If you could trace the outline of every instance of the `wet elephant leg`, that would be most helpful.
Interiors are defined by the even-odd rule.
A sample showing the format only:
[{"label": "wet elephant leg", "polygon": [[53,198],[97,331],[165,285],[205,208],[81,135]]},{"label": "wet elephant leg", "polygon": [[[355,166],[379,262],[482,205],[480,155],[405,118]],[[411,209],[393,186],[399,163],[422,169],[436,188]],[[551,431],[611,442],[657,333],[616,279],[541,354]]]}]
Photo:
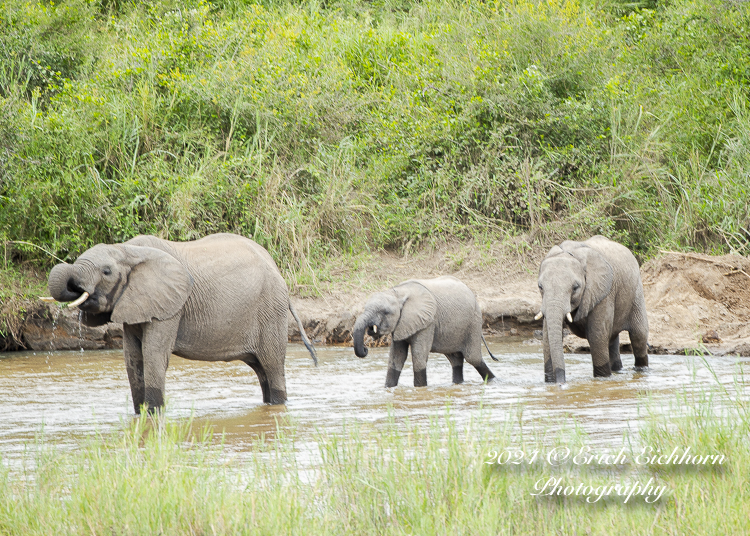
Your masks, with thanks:
[{"label": "wet elephant leg", "polygon": [[[648,323],[645,315],[645,311],[641,312],[639,307],[639,311],[634,316],[633,322],[634,326],[629,332],[632,347],[635,359],[635,368],[642,368],[648,367]],[[645,305],[641,308],[645,309]]]},{"label": "wet elephant leg", "polygon": [[631,332],[630,337],[635,359],[635,368],[644,368],[648,367],[648,351],[647,336],[644,336],[636,332]]},{"label": "wet elephant leg", "polygon": [[270,363],[266,361],[261,363],[267,379],[268,389],[268,404],[282,404],[286,402],[287,398],[284,365],[284,356],[282,355],[275,361]]},{"label": "wet elephant leg", "polygon": [[463,367],[464,359],[462,353],[451,353],[449,354],[445,354],[451,364],[453,373],[452,376],[452,380],[454,384],[460,384],[464,382],[463,375]]},{"label": "wet elephant leg", "polygon": [[620,348],[619,333],[610,340],[609,347],[609,356],[610,368],[613,373],[622,369],[622,364],[620,354]]},{"label": "wet elephant leg", "polygon": [[273,405],[286,403],[287,397],[285,371],[285,360],[287,344],[287,334],[286,305],[282,314],[274,320],[269,320],[261,330],[254,353],[264,376],[263,380],[256,369],[260,382],[265,380],[267,387],[264,396],[264,402]]},{"label": "wet elephant leg", "polygon": [[171,354],[174,347],[180,320],[180,316],[178,315],[170,319],[163,321],[154,320],[150,323],[142,324],[142,351],[143,355],[145,395],[145,402],[148,406],[149,412],[153,412],[163,407],[165,391],[165,376]]},{"label": "wet elephant leg", "polygon": [[388,388],[397,386],[398,384],[399,378],[408,354],[408,343],[405,341],[392,341],[392,342],[389,352],[389,362],[385,386]]},{"label": "wet elephant leg", "polygon": [[606,377],[611,376],[611,371],[609,355],[609,342],[607,338],[602,336],[590,335],[589,340],[593,365],[593,373],[594,377]]},{"label": "wet elephant leg", "polygon": [[[606,377],[611,376],[612,371],[610,358],[611,338],[612,325],[614,320],[614,305],[613,301],[605,299],[588,317],[588,324],[586,332],[591,351],[593,366],[593,373],[594,377]],[[618,360],[619,358],[619,345],[618,347]]]},{"label": "wet elephant leg", "polygon": [[125,324],[123,327],[123,350],[126,367],[131,390],[132,399],[136,415],[140,413],[145,400],[145,391],[144,370],[143,355],[141,350],[140,329],[139,325],[134,326]]},{"label": "wet elephant leg", "polygon": [[482,358],[481,335],[481,331],[479,331],[478,336],[473,338],[464,354],[466,361],[475,368],[485,382],[489,381],[495,378],[495,376]]},{"label": "wet elephant leg", "polygon": [[426,369],[429,352],[431,351],[434,333],[432,329],[426,329],[414,336],[411,345],[412,360],[414,372],[414,386],[417,387],[427,386],[427,380]]},{"label": "wet elephant leg", "polygon": [[263,402],[269,405],[271,397],[269,382],[265,371],[254,355],[253,357],[245,361],[253,370],[256,374],[262,391]]}]

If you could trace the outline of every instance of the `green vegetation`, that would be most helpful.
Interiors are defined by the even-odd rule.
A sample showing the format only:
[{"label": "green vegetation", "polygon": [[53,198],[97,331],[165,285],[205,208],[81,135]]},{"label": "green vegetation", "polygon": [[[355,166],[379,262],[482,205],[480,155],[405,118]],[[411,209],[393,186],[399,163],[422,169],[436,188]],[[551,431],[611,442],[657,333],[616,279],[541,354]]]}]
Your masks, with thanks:
[{"label": "green vegetation", "polygon": [[[60,2],[4,0],[0,3],[0,242],[29,241],[67,260],[97,242],[117,242],[145,232],[183,241],[222,230],[251,236],[270,250],[286,274],[308,268],[327,255],[417,244],[444,238],[528,233],[529,239],[547,242],[561,236],[604,233],[645,254],[660,246],[749,253],[750,80],[750,6],[745,2],[698,0],[628,3],[569,0],[359,2],[354,0],[296,2],[71,0]],[[29,248],[10,244],[14,263],[39,257]]]},{"label": "green vegetation", "polygon": [[[94,243],[123,241],[143,232],[181,241],[224,230],[250,236],[268,249],[289,281],[325,279],[327,259],[385,249],[404,250],[451,239],[512,240],[545,247],[562,238],[604,234],[625,244],[643,258],[661,247],[750,254],[750,102],[750,4],[741,1],[685,0],[627,2],[623,0],[377,1],[121,0],[0,0],[0,231],[5,279],[31,268],[47,269],[59,258],[71,261]],[[9,316],[0,313],[0,331],[11,333]]]},{"label": "green vegetation", "polygon": [[[651,416],[638,438],[623,437],[622,445],[632,461],[646,444],[665,453],[690,447],[693,454],[725,455],[723,465],[610,465],[579,465],[569,462],[555,468],[540,458],[532,465],[487,465],[490,451],[509,447],[531,453],[537,448],[548,454],[555,445],[572,449],[591,444],[579,429],[552,434],[543,423],[521,430],[515,417],[498,426],[480,420],[460,429],[448,414],[427,428],[392,421],[383,428],[347,427],[344,432],[322,432],[317,439],[317,451],[307,452],[295,442],[293,427],[280,426],[274,441],[259,439],[246,466],[230,461],[207,428],[192,432],[190,423],[140,417],[107,436],[83,440],[80,447],[64,453],[41,439],[28,463],[9,469],[0,463],[0,533],[7,534],[576,534],[746,534],[750,529],[747,494],[750,453],[750,425],[745,387],[740,383],[734,393],[706,390],[682,395],[679,409],[670,418]],[[598,486],[652,481],[668,491],[650,505],[641,496],[626,497],[614,494],[592,503],[581,496],[531,496],[549,477],[562,478],[564,486],[582,483]]]}]

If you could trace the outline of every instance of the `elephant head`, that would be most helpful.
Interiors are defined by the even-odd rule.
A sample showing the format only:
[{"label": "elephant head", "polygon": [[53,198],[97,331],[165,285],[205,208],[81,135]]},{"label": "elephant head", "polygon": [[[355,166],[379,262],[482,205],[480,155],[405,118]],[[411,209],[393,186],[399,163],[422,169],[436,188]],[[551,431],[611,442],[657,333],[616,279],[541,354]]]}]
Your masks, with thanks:
[{"label": "elephant head", "polygon": [[437,305],[435,298],[429,290],[419,283],[408,281],[387,291],[374,294],[365,305],[364,311],[357,319],[352,332],[355,354],[359,357],[365,357],[368,351],[364,344],[364,336],[365,330],[371,336],[376,339],[392,333],[393,340],[402,340],[425,328],[434,321]]},{"label": "elephant head", "polygon": [[89,325],[100,325],[109,321],[133,324],[170,318],[177,314],[189,296],[193,283],[192,277],[181,263],[171,255],[156,248],[132,245],[109,245],[99,244],[83,253],[73,264],[58,264],[51,270],[48,280],[48,288],[53,298],[58,301],[76,301],[84,314],[82,320]]},{"label": "elephant head", "polygon": [[601,253],[580,242],[567,241],[551,249],[541,264],[539,273],[538,284],[542,297],[542,307],[539,315],[544,316],[544,342],[548,349],[551,360],[551,370],[545,368],[546,381],[565,382],[565,369],[563,353],[562,332],[564,320],[571,324],[583,323],[589,314],[611,291],[614,277],[613,268]]}]

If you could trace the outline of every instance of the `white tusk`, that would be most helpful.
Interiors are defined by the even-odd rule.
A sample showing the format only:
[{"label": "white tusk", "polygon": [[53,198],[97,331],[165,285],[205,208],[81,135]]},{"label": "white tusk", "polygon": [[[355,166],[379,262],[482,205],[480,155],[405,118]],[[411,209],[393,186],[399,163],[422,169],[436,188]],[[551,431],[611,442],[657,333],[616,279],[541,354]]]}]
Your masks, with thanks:
[{"label": "white tusk", "polygon": [[568,322],[572,324],[573,322],[573,320],[570,312],[568,312],[566,316]]},{"label": "white tusk", "polygon": [[542,318],[544,316],[542,311],[540,311],[534,318],[534,320],[538,320]]},{"label": "white tusk", "polygon": [[373,333],[377,334],[377,325],[373,325]]},{"label": "white tusk", "polygon": [[49,302],[53,303],[57,301],[52,297],[39,297],[40,300],[45,302]]},{"label": "white tusk", "polygon": [[72,308],[78,306],[88,299],[89,295],[89,293],[88,292],[84,292],[79,298],[72,302],[67,305],[68,308]]}]

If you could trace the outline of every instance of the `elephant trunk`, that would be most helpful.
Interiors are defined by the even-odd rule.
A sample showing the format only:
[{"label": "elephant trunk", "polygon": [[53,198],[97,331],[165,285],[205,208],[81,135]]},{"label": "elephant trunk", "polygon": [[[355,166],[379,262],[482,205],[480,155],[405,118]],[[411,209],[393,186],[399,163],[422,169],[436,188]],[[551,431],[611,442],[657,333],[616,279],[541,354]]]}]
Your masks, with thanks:
[{"label": "elephant trunk", "polygon": [[364,343],[364,336],[365,332],[370,325],[372,325],[372,314],[366,311],[361,315],[359,316],[353,328],[352,332],[354,351],[356,356],[362,358],[366,357],[368,354],[368,350]]},{"label": "elephant trunk", "polygon": [[562,305],[556,304],[552,306],[545,308],[544,321],[544,334],[549,348],[551,367],[549,365],[545,367],[545,380],[549,382],[561,383],[565,383],[565,368],[563,344],[563,319],[567,312],[563,310]]},{"label": "elephant trunk", "polygon": [[49,275],[48,282],[48,289],[51,295],[55,300],[63,302],[69,302],[78,299],[84,292],[79,271],[77,265],[65,264],[58,264],[52,268]]}]

